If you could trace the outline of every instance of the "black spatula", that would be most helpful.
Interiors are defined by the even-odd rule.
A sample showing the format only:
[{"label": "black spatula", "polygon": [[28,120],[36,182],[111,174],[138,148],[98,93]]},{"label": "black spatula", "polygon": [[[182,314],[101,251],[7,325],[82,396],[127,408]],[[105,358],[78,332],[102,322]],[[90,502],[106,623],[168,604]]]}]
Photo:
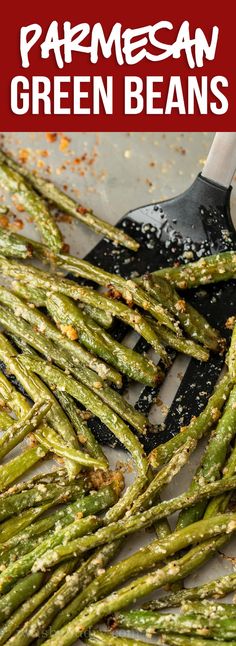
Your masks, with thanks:
[{"label": "black spatula", "polygon": [[[136,273],[141,274],[172,264],[176,261],[183,263],[212,253],[236,249],[236,236],[230,214],[231,181],[236,165],[236,133],[217,133],[203,171],[184,193],[172,199],[138,208],[128,213],[119,221],[118,226],[124,229],[141,243],[139,253],[133,254],[124,248],[115,250],[113,244],[104,239],[86,256],[87,260],[111,272],[118,273],[127,278]],[[178,431],[179,426],[187,423],[193,415],[197,415],[204,406],[219,376],[224,360],[221,356],[212,354],[208,363],[201,363],[191,359],[164,423],[164,434],[151,433],[145,443],[146,450],[150,450],[161,441],[168,439]],[[226,333],[224,325],[227,318],[236,313],[236,282],[230,281],[219,285],[188,292],[187,297],[211,323]],[[148,413],[158,393],[156,388],[145,387],[136,403],[136,407],[144,412]],[[101,442],[114,446],[118,443],[108,430],[96,419],[92,419],[91,425],[94,432]],[[116,322],[112,334],[121,341],[127,332],[127,327],[120,322]],[[147,343],[140,339],[135,346],[136,351],[142,352],[148,349]],[[171,359],[175,360],[175,354],[172,350]]]}]

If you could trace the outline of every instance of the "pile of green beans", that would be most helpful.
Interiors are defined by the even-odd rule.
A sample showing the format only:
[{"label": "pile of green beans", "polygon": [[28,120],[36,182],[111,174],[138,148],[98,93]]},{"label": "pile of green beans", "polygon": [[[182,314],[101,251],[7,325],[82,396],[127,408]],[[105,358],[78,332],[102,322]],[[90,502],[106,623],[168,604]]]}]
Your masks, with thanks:
[{"label": "pile of green beans", "polygon": [[[0,645],[23,646],[29,645],[68,646],[80,639],[89,646],[142,646],[154,635],[159,643],[181,646],[236,645],[236,615],[234,603],[216,602],[236,590],[236,574],[230,573],[199,586],[184,588],[185,578],[209,561],[236,532],[234,497],[236,486],[236,326],[227,351],[225,369],[202,412],[171,438],[146,455],[142,442],[152,428],[148,417],[134,407],[120,391],[124,379],[153,387],[164,380],[164,372],[171,366],[170,348],[201,361],[208,361],[211,352],[223,352],[225,347],[219,332],[179,294],[177,290],[235,277],[236,257],[234,251],[211,256],[185,266],[163,269],[130,281],[63,252],[61,235],[50,209],[50,203],[86,223],[93,229],[134,252],[139,245],[122,231],[100,220],[53,185],[0,151],[0,182],[32,216],[44,242],[38,242],[0,226],[0,272],[10,283],[10,287],[0,286],[0,359],[5,368],[0,377]],[[131,456],[134,472],[131,483],[125,490],[122,464],[110,471],[108,457],[86,422],[95,415],[115,436]],[[110,328],[115,317],[140,334],[159,357],[161,365],[116,340]],[[166,498],[164,489],[181,471],[205,435],[207,440],[199,465],[187,490],[171,498]],[[120,553],[129,535],[135,540],[143,529],[156,532],[145,545],[124,558]],[[103,288],[102,292],[66,278],[67,271],[75,277],[86,279]],[[162,595],[137,607],[146,595],[161,590]],[[108,618],[108,629],[103,631],[95,626]],[[40,464],[43,470],[35,476],[29,472]],[[49,461],[52,457],[58,464],[52,471]]]}]

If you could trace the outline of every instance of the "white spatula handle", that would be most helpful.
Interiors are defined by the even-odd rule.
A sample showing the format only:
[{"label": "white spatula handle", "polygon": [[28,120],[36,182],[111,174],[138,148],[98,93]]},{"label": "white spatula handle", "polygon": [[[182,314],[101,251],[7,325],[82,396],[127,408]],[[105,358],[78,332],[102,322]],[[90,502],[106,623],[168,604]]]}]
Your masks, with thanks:
[{"label": "white spatula handle", "polygon": [[236,167],[236,133],[230,132],[218,132],[215,136],[210,150],[203,170],[201,175],[208,179],[212,180],[221,185],[228,187],[230,186]]}]

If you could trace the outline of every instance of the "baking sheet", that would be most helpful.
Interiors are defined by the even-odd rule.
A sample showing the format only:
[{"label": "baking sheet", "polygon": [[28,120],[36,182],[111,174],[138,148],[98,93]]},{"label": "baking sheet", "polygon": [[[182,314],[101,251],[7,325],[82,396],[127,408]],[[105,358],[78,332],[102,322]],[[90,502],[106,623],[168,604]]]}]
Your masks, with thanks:
[{"label": "baking sheet", "polygon": [[[70,194],[83,204],[92,208],[97,215],[115,224],[128,211],[142,205],[171,197],[187,188],[202,168],[213,137],[213,133],[56,133],[53,137],[48,133],[2,133],[5,148],[25,161],[31,166],[46,174],[59,185],[66,188]],[[99,238],[87,228],[74,220],[64,222],[63,217],[60,226],[73,255],[83,256],[97,243]],[[195,585],[203,581],[220,576],[232,570],[233,564],[229,557],[236,555],[236,542],[232,540],[224,550],[225,556],[219,555],[186,582]],[[166,408],[172,399],[188,360],[181,356],[175,369],[171,370],[161,392],[162,406],[154,406],[151,412],[151,419],[153,423],[161,421],[166,413]],[[186,490],[199,460],[202,446],[196,452],[192,461],[163,493],[163,497],[171,497]],[[152,539],[151,531],[144,531],[128,540],[118,558],[124,558]],[[128,456],[123,451],[105,449],[113,466],[120,463],[125,464],[125,473],[127,485],[134,476]],[[234,184],[231,203],[233,218],[236,225],[236,184]],[[37,238],[34,227],[28,221],[23,230],[26,235]],[[20,221],[23,215],[15,210],[16,217]],[[133,399],[135,395],[135,391],[129,393],[129,399]],[[4,201],[13,206],[4,194]]]}]

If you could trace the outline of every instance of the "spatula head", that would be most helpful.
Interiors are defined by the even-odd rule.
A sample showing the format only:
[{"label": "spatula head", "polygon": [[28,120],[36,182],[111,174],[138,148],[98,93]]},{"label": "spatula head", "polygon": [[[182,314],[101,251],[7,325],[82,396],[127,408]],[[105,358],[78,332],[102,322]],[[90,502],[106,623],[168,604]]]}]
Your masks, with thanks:
[{"label": "spatula head", "polygon": [[[115,248],[110,241],[104,239],[86,256],[87,260],[113,273],[118,273],[126,278],[167,266],[172,266],[175,262],[186,263],[198,259],[203,256],[236,248],[236,237],[230,214],[230,198],[231,188],[227,189],[199,175],[187,191],[172,199],[138,208],[125,215],[117,225],[140,242],[140,250],[135,254],[123,248]],[[188,423],[193,415],[198,415],[206,403],[213,389],[222,368],[224,360],[222,356],[211,354],[210,360],[205,364],[191,359],[165,420],[164,427],[160,433],[150,433],[144,443],[146,450],[150,450],[159,443],[170,438],[183,425]],[[202,289],[188,291],[187,298],[209,321],[226,336],[225,321],[236,312],[235,281],[230,281]],[[136,405],[138,409],[148,413],[158,393],[158,388],[144,387]],[[101,442],[114,446],[118,442],[97,419],[92,419],[91,423],[92,429]],[[127,332],[127,327],[118,320],[113,327],[113,335],[121,341]],[[149,347],[141,338],[134,348],[140,352],[146,351]],[[172,350],[172,361],[177,355]]]}]

